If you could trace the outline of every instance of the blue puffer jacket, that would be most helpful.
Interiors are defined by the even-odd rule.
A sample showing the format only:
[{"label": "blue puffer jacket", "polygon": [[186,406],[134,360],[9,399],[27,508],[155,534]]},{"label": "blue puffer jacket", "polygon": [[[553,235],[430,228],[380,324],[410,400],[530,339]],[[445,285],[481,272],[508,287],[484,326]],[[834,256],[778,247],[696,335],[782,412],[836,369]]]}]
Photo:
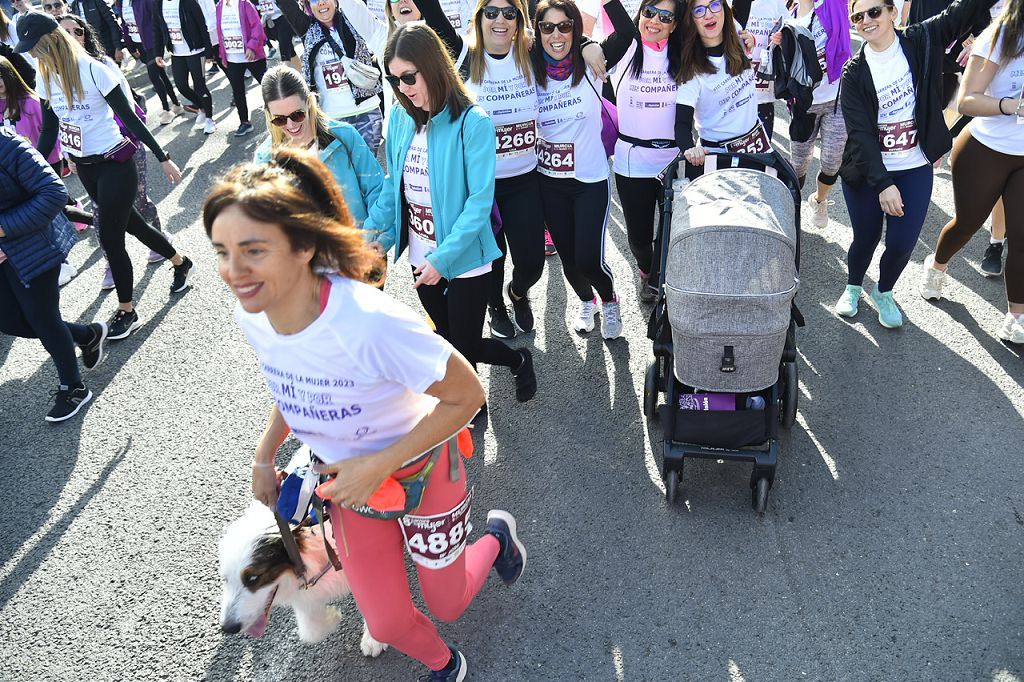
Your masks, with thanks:
[{"label": "blue puffer jacket", "polygon": [[22,283],[27,287],[35,277],[60,265],[77,239],[73,229],[61,212],[66,203],[68,192],[63,183],[46,161],[25,139],[6,129],[0,129],[0,227],[5,235],[0,238],[0,247]]}]

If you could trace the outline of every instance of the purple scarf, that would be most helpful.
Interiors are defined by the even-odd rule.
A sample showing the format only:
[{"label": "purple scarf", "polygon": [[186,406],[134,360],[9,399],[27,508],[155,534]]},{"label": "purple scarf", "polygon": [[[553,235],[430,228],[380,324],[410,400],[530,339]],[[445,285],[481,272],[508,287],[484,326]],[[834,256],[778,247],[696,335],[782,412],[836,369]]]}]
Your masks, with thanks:
[{"label": "purple scarf", "polygon": [[823,0],[820,6],[815,9],[815,13],[822,24],[828,37],[826,44],[826,60],[829,83],[833,83],[841,77],[843,68],[851,57],[850,40],[850,26],[846,0]]},{"label": "purple scarf", "polygon": [[572,76],[574,68],[573,55],[571,50],[563,60],[556,60],[551,57],[545,52],[543,53],[548,77],[554,80],[561,81],[568,79]]}]

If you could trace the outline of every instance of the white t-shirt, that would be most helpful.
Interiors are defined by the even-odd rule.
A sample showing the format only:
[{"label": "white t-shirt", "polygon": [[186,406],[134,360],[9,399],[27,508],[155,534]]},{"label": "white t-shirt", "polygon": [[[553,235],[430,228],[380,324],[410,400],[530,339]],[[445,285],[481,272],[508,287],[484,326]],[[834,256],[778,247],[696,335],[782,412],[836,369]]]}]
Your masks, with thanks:
[{"label": "white t-shirt", "polygon": [[270,393],[292,432],[320,458],[329,463],[378,452],[403,438],[438,402],[423,392],[446,375],[447,364],[453,350],[450,344],[434,332],[411,309],[370,286],[333,275],[330,296],[325,310],[312,324],[296,334],[278,335],[264,313],[251,314],[236,306],[235,317],[256,354]]},{"label": "white t-shirt", "polygon": [[207,27],[211,45],[217,46],[219,42],[219,37],[217,32],[216,15],[216,6],[213,0],[197,0],[197,1],[204,16],[204,20]]},{"label": "white t-shirt", "polygon": [[119,85],[120,79],[108,68],[98,61],[82,53],[79,57],[79,72],[84,94],[82,98],[73,102],[73,107],[68,103],[57,79],[51,76],[41,94],[49,98],[49,104],[59,121],[59,139],[65,151],[75,157],[91,156],[108,152],[121,142],[123,138],[112,111],[104,97]]},{"label": "white t-shirt", "polygon": [[[633,75],[632,63],[637,47],[637,41],[633,41],[622,59],[611,70],[611,82],[616,96],[619,132],[624,135],[643,140],[665,139],[674,140],[675,107],[678,86],[668,74],[668,50],[659,51],[643,44],[643,70],[638,78]],[[614,150],[613,169],[615,173],[628,177],[639,178],[656,177],[675,157],[679,150],[674,144],[662,149],[637,146],[618,138]]]},{"label": "white t-shirt", "polygon": [[[335,53],[330,43],[324,43],[317,53],[315,63],[312,69],[314,78],[320,98],[322,108],[330,117],[341,118],[366,113],[378,108],[379,103],[376,97],[372,97],[361,103],[357,104],[340,55]],[[342,38],[334,28],[329,30],[336,45],[342,46]]]},{"label": "white t-shirt", "polygon": [[545,88],[537,87],[538,101],[538,171],[545,176],[559,178],[574,178],[582,182],[592,183],[608,180],[609,170],[606,153],[601,140],[602,120],[602,104],[596,90],[598,86],[589,69],[578,85],[572,86],[572,77],[560,81],[549,79]]},{"label": "white t-shirt", "polygon": [[535,83],[527,83],[511,52],[501,59],[496,59],[485,53],[484,58],[486,67],[483,82],[477,83],[467,80],[466,85],[475,96],[476,102],[487,112],[495,126],[497,156],[495,177],[499,179],[520,176],[537,167],[536,139],[537,135],[538,99]]},{"label": "white t-shirt", "polygon": [[[841,79],[837,77],[835,81],[830,83],[827,69],[826,48],[828,36],[822,23],[816,14],[821,8],[824,0],[816,0],[814,10],[801,17],[794,17],[789,21],[808,29],[811,33],[815,42],[819,64],[823,75],[822,80],[813,93],[813,105],[831,102],[837,98]],[[794,12],[799,9],[795,7]]]},{"label": "white t-shirt", "polygon": [[142,44],[142,40],[137,20],[134,11],[131,1],[123,2],[122,10],[124,23],[131,40],[137,44]]},{"label": "white t-shirt", "polygon": [[261,17],[261,21],[265,24],[271,20],[275,21],[282,16],[282,13],[274,0],[256,0],[255,4]]},{"label": "white t-shirt", "polygon": [[129,104],[135,105],[135,100],[130,85],[126,77],[111,57],[102,55],[99,61],[105,66],[118,78],[121,89],[124,94]]},{"label": "white t-shirt", "polygon": [[713,74],[700,74],[679,86],[676,102],[695,108],[695,125],[698,137],[717,142],[729,140],[751,131],[758,122],[756,98],[753,73],[749,68],[737,76],[730,76],[725,69],[726,65],[725,56],[710,58],[717,71]]},{"label": "white t-shirt", "polygon": [[888,171],[908,170],[929,164],[919,144],[915,113],[916,101],[913,79],[908,62],[897,37],[889,48],[879,53],[867,46],[863,51],[874,83],[879,104],[878,117],[878,130],[883,162]]},{"label": "white t-shirt", "polygon": [[222,48],[224,49],[228,62],[235,63],[247,63],[245,54],[244,37],[241,24],[239,5],[236,3],[230,7],[225,4],[222,8],[221,19],[221,30],[223,42]]},{"label": "white t-shirt", "polygon": [[[790,15],[784,0],[754,0],[751,6],[750,13],[746,29],[756,40],[751,56],[752,68],[755,75],[762,60],[771,54],[767,49],[772,31],[780,20],[785,20]],[[756,79],[755,84],[758,103],[770,103],[775,101],[772,81]]]},{"label": "white t-shirt", "polygon": [[440,4],[443,11],[453,27],[459,33],[464,34],[468,34],[470,26],[470,22],[475,7],[475,3],[464,0],[441,0]]},{"label": "white t-shirt", "polygon": [[182,27],[179,10],[180,0],[164,0],[162,6],[162,13],[167,27],[171,42],[171,53],[175,56],[186,56],[200,54],[203,52],[203,48],[190,49],[183,36]]},{"label": "white t-shirt", "polygon": [[[408,252],[410,264],[416,269],[425,263],[428,255],[437,249],[428,166],[428,148],[426,127],[415,134],[405,158],[402,176],[403,187],[406,203],[408,223]],[[457,278],[471,278],[490,272],[492,264],[488,263],[457,276]]]},{"label": "white t-shirt", "polygon": [[[991,149],[1006,154],[1024,156],[1024,118],[1020,119],[1013,115],[1008,116],[996,115],[975,118],[970,124],[971,133],[974,138]],[[1011,60],[996,71],[985,94],[995,98],[1010,97],[1009,101],[1003,103],[1004,110],[1009,111],[1015,109],[1024,89],[1024,56]],[[995,25],[990,25],[974,40],[971,55],[984,58],[998,64],[1002,64],[1001,60],[1003,39],[1001,35],[995,46],[992,45]],[[1024,114],[1023,107],[1020,114]]]},{"label": "white t-shirt", "polygon": [[386,17],[385,8],[388,0],[366,0],[366,4],[370,12],[374,17],[383,22],[386,22]]}]

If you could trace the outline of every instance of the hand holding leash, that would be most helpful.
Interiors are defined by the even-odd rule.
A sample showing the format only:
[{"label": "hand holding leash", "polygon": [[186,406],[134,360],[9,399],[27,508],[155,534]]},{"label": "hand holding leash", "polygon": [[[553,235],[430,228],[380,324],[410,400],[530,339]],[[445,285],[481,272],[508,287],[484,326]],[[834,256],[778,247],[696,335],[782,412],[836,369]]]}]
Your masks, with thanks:
[{"label": "hand holding leash", "polygon": [[272,463],[266,464],[254,461],[252,468],[252,489],[254,498],[271,509],[275,509],[277,502],[281,482],[285,474],[275,469]]}]

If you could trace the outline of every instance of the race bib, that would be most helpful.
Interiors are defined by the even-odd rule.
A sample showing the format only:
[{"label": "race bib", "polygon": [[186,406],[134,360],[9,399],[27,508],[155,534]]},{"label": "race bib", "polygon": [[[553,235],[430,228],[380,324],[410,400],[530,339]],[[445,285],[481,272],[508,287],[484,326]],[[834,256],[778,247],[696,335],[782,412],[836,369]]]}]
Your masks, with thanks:
[{"label": "race bib", "polygon": [[828,82],[827,60],[826,53],[824,50],[817,52],[818,61],[823,75],[823,82]]},{"label": "race bib", "polygon": [[575,177],[575,162],[574,143],[570,142],[560,143],[550,142],[542,138],[537,138],[538,167],[541,173],[550,177]]},{"label": "race bib", "polygon": [[497,158],[505,158],[521,155],[525,152],[533,152],[537,141],[535,121],[526,121],[499,125],[495,127],[497,146]]},{"label": "race bib", "polygon": [[461,30],[462,26],[462,20],[461,15],[456,15],[454,16],[449,16],[447,17],[453,28],[457,30]]},{"label": "race bib", "polygon": [[723,143],[723,145],[729,152],[738,153],[768,153],[771,149],[771,145],[766,132],[759,121],[750,132],[744,135]]},{"label": "race bib", "polygon": [[754,82],[756,92],[768,92],[771,85],[771,81],[757,77],[757,75],[761,62],[757,61],[752,63],[752,69],[755,75]]},{"label": "race bib", "polygon": [[473,494],[471,489],[465,500],[449,512],[431,516],[405,515],[400,522],[406,546],[414,563],[429,569],[439,569],[452,565],[465,549],[472,527],[469,519]]},{"label": "race bib", "polygon": [[916,120],[910,120],[878,124],[879,141],[883,158],[896,158],[903,157],[910,153],[917,144],[918,131],[916,127]]},{"label": "race bib", "polygon": [[348,86],[348,81],[345,75],[344,65],[340,60],[322,65],[322,72],[325,83],[327,89],[332,90],[340,89]]},{"label": "race bib", "polygon": [[274,0],[259,0],[258,6],[259,12],[262,16],[272,16],[276,7]]},{"label": "race bib", "polygon": [[436,240],[434,224],[434,219],[431,206],[425,206],[410,202],[408,204],[409,229],[422,241],[429,242],[432,246],[436,244]]},{"label": "race bib", "polygon": [[136,23],[130,21],[126,21],[126,25],[129,36],[131,40],[138,44],[142,42],[138,27]]},{"label": "race bib", "polygon": [[82,156],[83,143],[81,127],[66,121],[59,121],[59,139],[64,150],[73,155],[78,156]]},{"label": "race bib", "polygon": [[181,27],[168,27],[169,36],[172,44],[177,45],[184,45],[185,43]]},{"label": "race bib", "polygon": [[223,36],[223,46],[226,53],[244,53],[244,44],[241,36]]}]

